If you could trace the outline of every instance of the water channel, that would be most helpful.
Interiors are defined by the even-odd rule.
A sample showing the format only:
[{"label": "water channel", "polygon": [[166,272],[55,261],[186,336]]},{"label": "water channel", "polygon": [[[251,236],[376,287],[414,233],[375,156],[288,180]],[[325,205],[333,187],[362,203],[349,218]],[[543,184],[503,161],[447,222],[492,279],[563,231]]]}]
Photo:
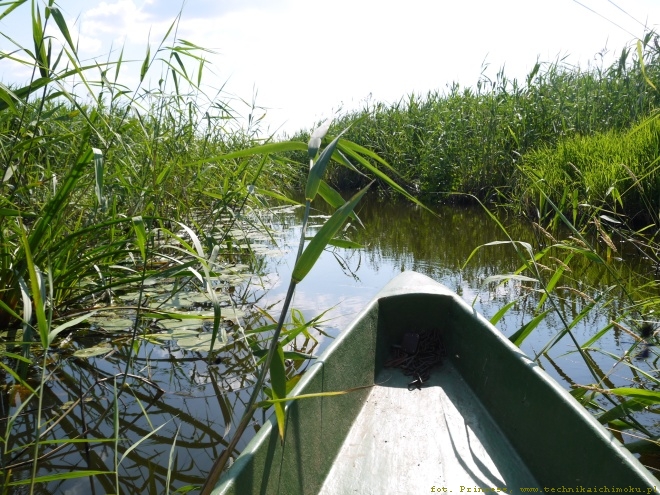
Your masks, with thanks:
[{"label": "water channel", "polygon": [[[106,339],[110,352],[87,358],[63,358],[48,383],[45,400],[54,420],[70,407],[76,410],[54,425],[52,438],[121,438],[117,443],[100,441],[51,453],[37,475],[85,469],[111,472],[119,462],[119,476],[109,473],[86,478],[52,480],[39,493],[114,493],[118,488],[122,494],[165,493],[200,484],[232,434],[232,426],[240,419],[255,373],[254,358],[243,340],[224,349],[211,364],[203,351],[182,342],[145,338],[128,350],[125,338]],[[538,314],[539,286],[526,281],[487,282],[488,277],[516,272],[521,263],[510,243],[483,247],[465,264],[472,251],[488,242],[508,240],[498,225],[479,206],[445,206],[436,208],[436,215],[408,203],[373,197],[363,203],[358,212],[364,226],[351,225],[345,234],[365,247],[356,250],[328,249],[297,290],[293,306],[300,311],[297,317],[309,320],[326,311],[317,329],[310,329],[310,337],[295,340],[299,350],[319,354],[392,277],[404,270],[415,270],[447,285],[489,319],[510,302],[510,309],[496,326],[509,337]],[[273,230],[276,246],[261,236],[252,236],[255,255],[252,276],[237,277],[231,290],[235,321],[227,321],[227,332],[247,332],[269,322],[266,314],[276,316],[291,274],[303,209],[290,207],[259,213],[259,221]],[[631,276],[621,260],[612,258],[612,271],[602,264],[574,259],[558,286],[554,300],[561,315],[570,323],[589,303],[585,296],[595,299],[615,283],[613,271],[621,277]],[[618,366],[612,356],[624,356],[635,340],[614,327],[593,345],[600,350],[589,353],[609,385],[634,386],[641,378],[626,366]],[[565,387],[594,382],[568,335],[538,359],[540,365]],[[586,342],[628,307],[625,297],[611,299],[610,305],[590,311],[572,330],[578,342]],[[563,326],[558,314],[549,314],[522,344],[523,351],[535,357]],[[549,242],[527,223],[507,216],[500,217],[512,239],[526,241],[537,251]],[[641,370],[655,374],[655,350],[648,359],[636,361]],[[35,419],[25,413],[17,420],[24,423],[26,444]],[[316,211],[310,233],[319,227],[328,212]],[[158,322],[146,322],[145,333],[156,334],[163,328]],[[128,356],[129,375],[123,388],[115,375],[126,370]],[[29,465],[13,469],[17,478],[29,477]],[[643,260],[635,260],[635,271],[649,271]],[[549,280],[553,267],[549,257],[543,259]],[[644,422],[655,426],[655,416],[649,413]],[[305,362],[296,362],[290,369],[304,369]],[[256,423],[247,434],[252,435],[259,428]],[[118,408],[118,417],[106,412]],[[244,447],[249,438],[245,438],[238,447]],[[209,331],[201,323],[197,330]],[[244,259],[240,269],[248,270]]]}]

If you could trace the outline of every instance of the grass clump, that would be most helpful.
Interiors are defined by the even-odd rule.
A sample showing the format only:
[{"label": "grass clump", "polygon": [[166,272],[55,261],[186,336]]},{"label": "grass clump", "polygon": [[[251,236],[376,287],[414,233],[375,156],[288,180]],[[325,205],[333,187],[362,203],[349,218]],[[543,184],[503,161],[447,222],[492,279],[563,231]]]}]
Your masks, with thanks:
[{"label": "grass clump", "polygon": [[[615,213],[626,214],[634,224],[646,224],[655,220],[660,196],[660,177],[658,173],[658,159],[660,155],[660,123],[656,120],[651,120],[630,130],[624,131],[612,130],[587,136],[577,135],[563,139],[554,145],[545,145],[525,154],[521,161],[517,189],[514,194],[534,217],[539,216],[542,222],[545,217],[554,214],[544,196],[553,200],[564,213],[571,215],[579,209],[583,210],[589,206]],[[542,181],[543,195],[539,196],[538,188],[529,186],[536,181]],[[575,216],[574,221],[582,220]]]},{"label": "grass clump", "polygon": [[[33,46],[16,45],[0,57],[31,69],[32,78],[9,87],[0,83],[0,385],[4,393],[0,421],[0,483],[3,493],[16,489],[32,493],[74,478],[95,478],[109,494],[127,491],[132,479],[119,476],[121,462],[141,443],[156,432],[145,411],[141,417],[150,428],[140,439],[124,439],[120,407],[126,394],[134,393],[149,380],[132,357],[140,348],[140,338],[151,320],[162,332],[162,320],[191,318],[181,308],[165,310],[160,303],[149,306],[145,287],[167,280],[172,288],[170,296],[198,290],[209,309],[205,322],[216,348],[228,341],[223,323],[230,312],[226,265],[250,259],[240,232],[251,208],[261,204],[253,191],[273,185],[261,175],[267,162],[282,184],[287,168],[266,155],[218,159],[233,151],[259,144],[258,128],[239,128],[221,93],[207,94],[202,87],[207,50],[177,36],[178,17],[158,45],[147,48],[134,89],[119,82],[127,64],[121,51],[115,61],[87,64],[81,60],[64,18],[54,1],[43,4],[34,0],[3,3],[0,17],[10,22],[19,9],[30,9]],[[104,397],[106,385],[112,388],[113,401],[95,417],[95,427],[110,422],[98,440],[113,445],[115,462],[101,463],[101,469],[73,470],[48,467],[48,462],[81,449],[88,461],[93,454],[84,408],[90,397]],[[59,387],[72,359],[92,359],[93,353],[72,356],[71,342],[92,327],[97,335],[80,350],[108,352],[110,339],[125,359],[115,377],[95,368],[89,373],[99,379],[74,379],[63,389],[77,407],[69,406],[46,385]],[[88,320],[121,308],[125,323],[121,329],[105,330],[102,324],[80,326]],[[148,81],[154,72],[158,83],[151,88]],[[120,297],[133,293],[128,303]],[[83,414],[81,427],[76,414]]]}]

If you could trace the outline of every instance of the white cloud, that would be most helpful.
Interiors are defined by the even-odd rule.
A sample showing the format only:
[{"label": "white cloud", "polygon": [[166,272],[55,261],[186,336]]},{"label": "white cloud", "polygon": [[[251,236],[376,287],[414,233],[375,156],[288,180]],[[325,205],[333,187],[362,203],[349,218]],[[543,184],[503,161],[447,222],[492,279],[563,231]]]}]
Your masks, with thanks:
[{"label": "white cloud", "polygon": [[[290,0],[278,10],[246,8],[212,19],[184,19],[182,30],[200,45],[219,48],[220,55],[212,59],[220,77],[229,78],[228,89],[248,98],[254,84],[259,92],[258,103],[271,108],[271,122],[277,124],[289,120],[288,129],[311,126],[315,120],[331,113],[339,107],[355,108],[370,95],[376,100],[392,102],[412,92],[424,93],[457,81],[465,85],[475,85],[480,75],[484,60],[489,66],[485,73],[493,78],[502,65],[508,77],[524,78],[538,58],[545,62],[569,54],[569,59],[584,64],[606,45],[619,51],[632,36],[569,0],[534,2],[515,0],[500,2],[477,0],[451,3],[422,0],[412,0],[405,4],[392,1],[371,2],[352,0],[339,0],[329,3]],[[641,12],[652,12],[647,4],[636,2]],[[628,24],[626,29],[642,34],[642,27]],[[605,14],[619,20],[620,16],[607,10]],[[603,11],[602,1],[598,8]]]},{"label": "white cloud", "polygon": [[129,42],[146,44],[150,36],[152,42],[163,37],[174,19],[156,21],[132,0],[118,0],[114,2],[100,2],[97,6],[82,12],[80,33],[93,37],[109,36],[116,42],[122,42],[127,39]]},{"label": "white cloud", "polygon": [[[483,61],[488,65],[484,73],[492,79],[503,65],[508,78],[524,78],[537,60],[550,61],[567,54],[568,60],[583,66],[605,47],[617,52],[636,35],[643,35],[643,27],[627,15],[651,24],[660,21],[660,4],[652,0],[631,0],[625,4],[626,14],[609,2],[582,0],[584,4],[622,27],[617,26],[570,0],[464,0],[460,2],[425,0],[394,1],[336,0],[332,3],[306,0],[228,0],[221,2],[198,0],[185,5],[177,36],[218,52],[207,56],[213,65],[203,81],[216,89],[227,83],[226,90],[247,100],[251,99],[253,87],[258,91],[257,104],[269,107],[269,121],[274,127],[288,120],[287,130],[312,126],[315,121],[331,114],[339,108],[358,108],[369,95],[376,101],[393,102],[411,93],[440,89],[455,81],[465,85],[474,85],[481,75]],[[134,81],[150,41],[153,53],[178,11],[170,2],[163,0],[109,0],[95,3],[71,0],[65,15],[78,21],[81,54],[103,58],[112,44],[116,50],[124,46],[124,59],[137,61],[121,68]],[[23,26],[29,26],[29,9],[22,9],[28,13]],[[5,23],[2,30],[18,29]]]},{"label": "white cloud", "polygon": [[79,54],[83,57],[87,55],[92,56],[97,56],[101,55],[104,47],[104,43],[100,38],[88,36],[82,33],[78,33],[77,38],[73,40],[77,45]]}]

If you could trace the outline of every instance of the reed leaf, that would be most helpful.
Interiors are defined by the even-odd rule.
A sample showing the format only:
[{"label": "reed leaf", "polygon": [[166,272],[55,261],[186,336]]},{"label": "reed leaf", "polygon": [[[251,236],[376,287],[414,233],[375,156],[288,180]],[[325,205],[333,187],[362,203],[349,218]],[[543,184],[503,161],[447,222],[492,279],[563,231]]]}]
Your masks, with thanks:
[{"label": "reed leaf", "polygon": [[[284,354],[281,346],[278,346],[270,364],[270,376],[272,396],[275,399],[284,399],[287,394],[287,381],[284,360]],[[283,442],[286,424],[285,407],[285,402],[275,402],[274,407],[281,441]]]},{"label": "reed leaf", "polygon": [[110,471],[94,470],[76,470],[63,473],[58,473],[40,476],[33,479],[27,479],[14,481],[7,483],[7,486],[19,486],[33,483],[43,483],[54,482],[73,479],[87,478],[94,476],[114,474]]},{"label": "reed leaf", "polygon": [[657,404],[657,400],[639,397],[640,398],[635,397],[625,401],[609,410],[597,417],[597,419],[601,424],[605,424],[629,415],[630,413],[642,410],[646,408]]},{"label": "reed leaf", "polygon": [[336,234],[369,188],[371,184],[369,184],[350,199],[331,216],[316,234],[304,250],[302,254],[296,263],[292,275],[292,280],[296,283],[302,281],[314,265],[329,242]]},{"label": "reed leaf", "polygon": [[[345,202],[341,194],[330,186],[325,181],[321,180],[319,184],[318,193],[329,205],[336,209],[342,206]],[[363,225],[358,216],[353,211],[350,216],[355,220],[362,226]]]},{"label": "reed leaf", "polygon": [[3,4],[6,5],[10,5],[1,13],[0,14],[0,21],[21,5],[27,2],[29,0],[18,0],[16,1]]},{"label": "reed leaf", "polygon": [[140,70],[140,73],[139,80],[141,84],[143,82],[150,65],[151,61],[151,47],[147,45],[147,51]]},{"label": "reed leaf", "polygon": [[537,306],[537,310],[541,309],[548,297],[549,293],[553,292],[557,284],[560,280],[563,275],[565,270],[573,255],[569,254],[563,262],[555,271],[550,279],[547,283],[544,292],[539,300]]},{"label": "reed leaf", "polygon": [[103,208],[105,204],[104,200],[103,177],[104,173],[103,158],[102,152],[97,148],[92,148],[93,158],[95,173],[95,189],[97,201],[99,207]]},{"label": "reed leaf", "polygon": [[37,321],[37,327],[43,349],[48,349],[48,344],[49,322],[46,316],[45,309],[45,301],[42,295],[45,282],[42,272],[35,266],[28,239],[23,230],[21,239],[30,282],[30,286],[32,299]]},{"label": "reed leaf", "polygon": [[273,153],[278,153],[294,151],[303,151],[307,149],[307,145],[305,143],[293,141],[283,141],[285,142],[268,143],[244,149],[237,150],[224,154],[212,156],[191,162],[186,165],[190,166],[217,161],[231,160],[237,158],[241,158],[258,155],[265,155]]},{"label": "reed leaf", "polygon": [[496,325],[506,314],[510,309],[518,303],[518,300],[513,300],[503,306],[489,320],[492,325]]},{"label": "reed leaf", "polygon": [[97,311],[92,311],[82,315],[66,322],[62,324],[51,330],[48,334],[47,344],[50,346],[57,336],[63,331],[67,329],[75,326],[81,323],[97,313]]},{"label": "reed leaf", "polygon": [[69,32],[68,27],[64,18],[59,8],[53,6],[49,6],[48,11],[55,21],[60,31],[64,37],[72,52],[76,53],[76,48],[73,42]]},{"label": "reed leaf", "polygon": [[145,227],[143,218],[141,216],[133,217],[132,222],[136,235],[136,239],[140,253],[144,264],[147,260],[147,235]]},{"label": "reed leaf", "polygon": [[311,166],[305,190],[305,197],[307,201],[313,201],[315,198],[318,192],[321,180],[324,175],[327,166],[338,144],[341,134],[340,134],[323,150],[318,158]]},{"label": "reed leaf", "polygon": [[515,345],[519,347],[529,335],[545,318],[551,311],[551,308],[542,312],[525,324],[517,331],[509,337],[509,340]]}]

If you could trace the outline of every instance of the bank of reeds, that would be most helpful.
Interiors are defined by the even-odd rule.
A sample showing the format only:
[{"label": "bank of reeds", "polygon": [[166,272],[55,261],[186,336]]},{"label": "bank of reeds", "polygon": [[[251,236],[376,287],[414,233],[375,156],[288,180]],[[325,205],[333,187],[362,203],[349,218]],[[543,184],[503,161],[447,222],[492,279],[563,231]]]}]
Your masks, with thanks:
[{"label": "bank of reeds", "polygon": [[[563,139],[553,145],[542,145],[524,155],[515,176],[517,180],[514,192],[521,210],[543,223],[545,218],[554,214],[545,199],[546,195],[557,203],[558,207],[571,218],[573,223],[583,223],[597,208],[616,216],[621,215],[632,225],[647,225],[657,221],[660,195],[660,176],[658,172],[660,155],[660,124],[654,117],[628,130],[611,130],[586,136],[577,135]],[[542,184],[543,194],[539,194],[538,184]]]},{"label": "bank of reeds", "polygon": [[[502,227],[505,242],[515,246],[521,265],[517,272],[494,277],[492,281],[531,280],[530,294],[538,296],[535,312],[510,339],[518,346],[544,321],[553,321],[553,333],[546,346],[533,357],[553,365],[547,353],[563,339],[572,340],[571,347],[593,378],[592,383],[573,383],[573,395],[636,453],[650,455],[644,461],[656,465],[659,446],[653,411],[660,402],[657,379],[639,360],[656,363],[658,288],[653,272],[641,273],[636,280],[621,276],[617,265],[623,257],[641,253],[660,266],[660,247],[657,240],[659,181],[660,136],[656,112],[660,101],[660,46],[657,34],[650,32],[637,44],[624,48],[617,61],[609,66],[572,67],[561,62],[536,65],[525,81],[510,80],[501,70],[493,81],[485,77],[470,89],[451,84],[445,92],[433,91],[424,96],[412,94],[393,104],[366,102],[363,109],[346,114],[335,123],[339,128],[354,123],[346,137],[371,149],[388,161],[413,189],[428,200],[477,200],[505,206],[534,220],[540,239],[538,247],[515,240]],[[598,265],[612,283],[605,287],[587,287],[579,278],[579,265]],[[606,314],[609,322],[584,341],[577,340],[572,329],[597,313]],[[365,183],[361,178],[336,168],[328,179],[340,189],[354,190]],[[616,356],[601,346],[601,340],[613,333],[631,341],[628,352]],[[565,310],[567,290],[583,301],[583,309],[577,313]],[[610,376],[616,370],[627,376],[631,386],[616,386]],[[494,324],[518,302],[514,301],[501,308],[492,320]]]},{"label": "bank of reeds", "polygon": [[[73,478],[100,477],[107,492],[123,492],[120,465],[142,440],[132,444],[121,437],[119,411],[121,396],[150,381],[142,376],[135,388],[130,386],[129,354],[125,371],[114,377],[92,379],[76,388],[74,404],[46,405],[48,384],[66,363],[54,358],[56,346],[90,316],[119,304],[133,317],[128,351],[138,349],[140,315],[145,312],[144,280],[175,280],[176,292],[190,286],[207,295],[215,313],[211,319],[214,340],[224,340],[216,270],[228,252],[237,255],[232,230],[240,216],[253,205],[255,188],[269,186],[262,173],[268,154],[215,161],[212,157],[257,144],[255,128],[241,129],[222,94],[205,94],[200,84],[204,77],[206,50],[176,36],[179,18],[174,20],[160,43],[147,49],[139,71],[139,83],[131,89],[119,82],[127,66],[122,53],[105,63],[87,63],[78,56],[77,45],[60,11],[54,3],[16,1],[3,4],[0,18],[12,18],[15,9],[30,9],[33,46],[16,46],[0,55],[0,64],[20,64],[32,70],[32,78],[19,85],[0,84],[0,380],[0,492],[25,489],[29,494]],[[88,456],[97,441],[112,443],[114,458],[101,469],[48,471],[42,464],[68,450],[81,448]],[[96,394],[103,395],[107,384],[115,390],[112,405],[100,413],[97,425],[106,420],[115,425],[112,438],[89,439],[83,404]],[[82,408],[83,426],[63,429],[73,432],[64,439],[57,433],[76,413],[77,407]],[[136,302],[126,306],[115,298],[126,290],[137,290]],[[274,161],[270,165],[271,177],[288,173]],[[160,429],[152,427],[142,438],[148,438]]]},{"label": "bank of reeds", "polygon": [[[650,115],[660,102],[660,93],[648,83],[660,79],[660,52],[657,35],[651,31],[642,39],[638,53],[634,45],[623,48],[617,60],[609,66],[595,64],[584,68],[567,65],[561,59],[551,63],[537,63],[524,81],[509,78],[502,69],[493,80],[484,76],[472,87],[462,87],[457,84],[422,95],[412,94],[392,104],[366,102],[362,109],[345,114],[336,123],[338,130],[354,123],[346,138],[368,147],[385,159],[426,199],[447,199],[447,193],[470,194],[486,200],[510,193],[521,157],[538,148],[552,146],[568,138],[608,132],[625,132]],[[339,168],[329,180],[341,189],[353,189],[365,182]],[[639,53],[643,57],[645,71],[639,61]]]}]

